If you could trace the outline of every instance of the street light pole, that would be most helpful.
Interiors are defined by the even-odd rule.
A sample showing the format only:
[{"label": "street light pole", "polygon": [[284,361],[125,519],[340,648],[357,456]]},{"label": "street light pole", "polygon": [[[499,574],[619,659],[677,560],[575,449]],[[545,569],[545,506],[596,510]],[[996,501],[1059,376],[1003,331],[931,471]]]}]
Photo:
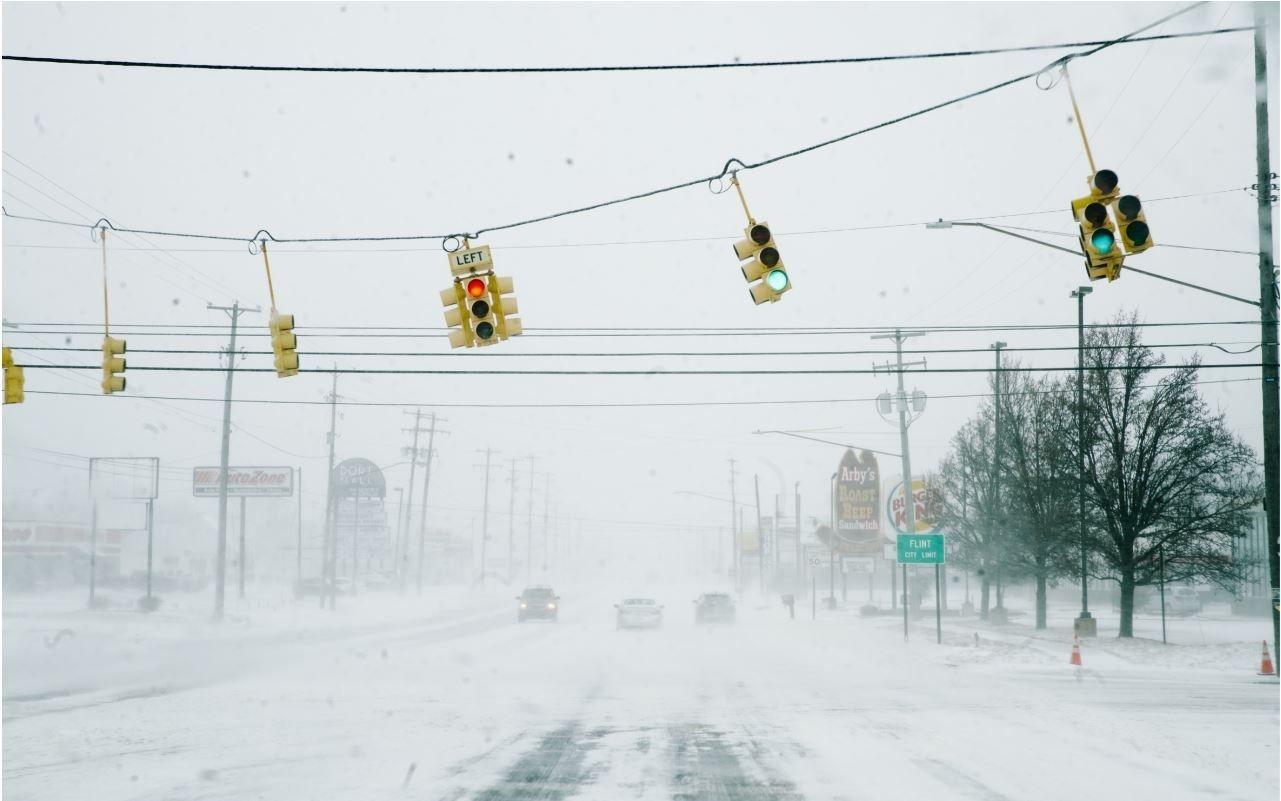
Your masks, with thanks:
[{"label": "street light pole", "polygon": [[1084,383],[1083,361],[1084,339],[1084,298],[1093,291],[1091,286],[1081,286],[1069,296],[1078,300],[1078,349],[1076,415],[1078,442],[1078,479],[1077,483],[1081,594],[1082,607],[1080,615],[1074,622],[1075,632],[1078,637],[1097,637],[1097,621],[1092,618],[1088,605],[1088,583],[1085,505],[1085,484]]}]

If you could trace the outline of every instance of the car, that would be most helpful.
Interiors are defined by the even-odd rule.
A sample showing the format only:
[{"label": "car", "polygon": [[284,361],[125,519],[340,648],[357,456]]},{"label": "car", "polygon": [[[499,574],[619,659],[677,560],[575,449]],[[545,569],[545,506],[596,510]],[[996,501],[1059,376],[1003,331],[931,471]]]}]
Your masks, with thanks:
[{"label": "car", "polygon": [[[1182,586],[1167,588],[1165,595],[1165,613],[1170,616],[1189,616],[1199,614],[1202,610],[1202,604],[1199,596],[1194,587]],[[1161,600],[1159,592],[1153,595],[1149,601],[1148,606],[1149,612],[1153,614],[1161,614]]]},{"label": "car", "polygon": [[555,594],[551,587],[544,585],[534,585],[526,588],[521,595],[516,597],[518,604],[517,621],[522,623],[531,618],[547,619],[553,622],[558,622],[559,605],[560,597]]},{"label": "car", "polygon": [[656,628],[662,625],[662,611],[664,607],[651,598],[628,598],[613,606],[617,610],[616,623],[616,629],[633,628]]},{"label": "car", "polygon": [[695,624],[722,623],[735,623],[736,611],[730,594],[718,592],[701,594],[694,602],[695,606]]}]

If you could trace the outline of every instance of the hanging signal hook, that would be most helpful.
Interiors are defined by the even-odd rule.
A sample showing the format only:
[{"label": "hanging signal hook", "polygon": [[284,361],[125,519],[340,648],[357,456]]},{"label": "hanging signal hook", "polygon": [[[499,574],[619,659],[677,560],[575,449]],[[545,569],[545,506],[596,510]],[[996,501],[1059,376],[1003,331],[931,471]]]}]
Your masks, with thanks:
[{"label": "hanging signal hook", "polygon": [[95,222],[90,229],[90,234],[91,240],[95,243],[100,241],[99,231],[104,231],[109,229],[115,231],[117,229],[111,221],[104,217]]},{"label": "hanging signal hook", "polygon": [[264,242],[268,240],[275,242],[279,241],[270,232],[265,229],[259,229],[252,237],[247,240],[249,253],[253,255],[258,255],[261,251],[258,244],[259,241]]}]

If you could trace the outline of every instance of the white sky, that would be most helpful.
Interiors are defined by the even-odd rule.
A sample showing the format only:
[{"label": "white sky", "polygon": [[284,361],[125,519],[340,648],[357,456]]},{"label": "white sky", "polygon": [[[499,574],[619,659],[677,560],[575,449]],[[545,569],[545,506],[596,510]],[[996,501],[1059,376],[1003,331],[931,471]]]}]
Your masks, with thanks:
[{"label": "white sky", "polygon": [[[889,64],[622,74],[425,76],[163,71],[4,63],[4,203],[9,212],[92,222],[105,213],[116,225],[249,236],[264,227],[279,237],[424,233],[481,228],[715,173],[731,155],[751,162],[970,91],[1050,62],[1057,51]],[[796,326],[1075,323],[1070,289],[1087,282],[1079,260],[979,230],[905,228],[804,235],[788,233],[1062,208],[1062,213],[1011,219],[1012,224],[1070,232],[1069,200],[1083,192],[1086,170],[1065,87],[1041,92],[1030,82],[743,176],[753,213],[772,224],[796,287],[778,305],[753,307],[729,247],[745,224],[735,198],[696,188],[487,237],[500,272],[514,276],[525,328],[605,326]],[[917,52],[1108,38],[1164,16],[1175,4],[323,4],[4,4],[5,54],[260,64],[450,66],[572,65],[786,59]],[[496,447],[500,463],[519,456],[522,510],[530,453],[552,474],[554,507],[595,534],[645,531],[600,520],[725,525],[726,506],[673,491],[727,494],[728,457],[740,459],[739,498],[759,472],[763,504],[799,480],[807,514],[826,510],[826,484],[840,450],[751,431],[833,428],[820,436],[895,451],[898,437],[867,402],[816,405],[655,409],[440,409],[447,422],[432,490],[433,522],[465,530],[481,505],[481,448]],[[1118,171],[1123,189],[1146,198],[1214,192],[1255,183],[1252,50],[1249,33],[1116,47],[1073,66],[1073,78],[1099,166]],[[220,404],[140,401],[138,394],[221,398],[224,374],[129,372],[129,392],[117,398],[34,395],[4,413],[5,515],[76,518],[62,491],[80,491],[86,474],[35,448],[86,455],[157,455],[167,472],[161,501],[214,512],[214,501],[190,500],[190,467],[218,463]],[[342,376],[339,392],[351,400],[439,404],[869,398],[891,386],[886,376],[624,377]],[[438,293],[450,281],[444,256],[435,244],[272,248],[278,305],[301,325],[443,325]],[[261,260],[236,244],[125,236],[108,242],[115,323],[221,324],[205,302],[267,304]],[[394,359],[343,358],[340,365],[375,367],[868,367],[886,357],[523,359],[522,352],[880,349],[867,337],[555,338],[528,336],[476,354]],[[101,321],[100,254],[86,231],[12,220],[4,222],[3,317],[15,323]],[[232,463],[303,465],[310,523],[320,523],[327,407],[236,405]],[[1255,250],[1255,199],[1239,191],[1149,204],[1147,214],[1157,243]],[[1095,287],[1086,309],[1093,321],[1136,308],[1147,321],[1257,320],[1257,310],[1135,275]],[[1248,297],[1259,296],[1255,258],[1157,247],[1134,265]],[[399,463],[407,420],[397,408],[342,408],[338,454]],[[916,472],[933,468],[977,400],[935,399],[911,433]],[[328,375],[239,374],[236,397],[320,400],[329,387]],[[1260,441],[1258,383],[1207,384],[1205,395],[1251,445]],[[446,340],[318,339],[300,331],[304,368],[329,362],[313,351],[378,349],[449,353]],[[1161,33],[1251,23],[1249,3],[1211,4],[1161,27]],[[1257,342],[1257,327],[1151,329],[1148,342]],[[95,393],[98,373],[28,370],[27,389]],[[985,392],[985,373],[908,377],[930,395]],[[1075,344],[1075,331],[1001,333],[1010,347]],[[223,338],[132,337],[131,352],[146,347],[226,347]],[[916,347],[987,347],[997,334],[972,333],[918,338]],[[217,357],[130,354],[130,364],[217,364]],[[990,354],[930,356],[931,367],[989,367]],[[718,241],[581,248],[581,243],[724,236]],[[1074,364],[1071,351],[1018,355],[1040,366]],[[507,484],[493,488],[494,527],[506,531]],[[1257,370],[1206,370],[1203,379],[1257,378]],[[40,354],[56,361],[97,364],[96,354]],[[1206,362],[1258,361],[1202,349]],[[32,335],[5,332],[6,344],[39,344]],[[250,332],[265,334],[265,315],[248,316]],[[101,333],[73,338],[75,346],[97,347]],[[387,483],[404,487],[407,467],[395,467]]]}]

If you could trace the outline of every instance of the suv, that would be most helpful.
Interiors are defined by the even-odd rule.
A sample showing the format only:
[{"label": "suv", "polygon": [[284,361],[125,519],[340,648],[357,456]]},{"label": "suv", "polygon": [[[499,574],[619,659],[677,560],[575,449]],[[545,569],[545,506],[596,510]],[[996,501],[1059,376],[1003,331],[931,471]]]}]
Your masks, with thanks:
[{"label": "suv", "polygon": [[558,619],[558,603],[560,599],[549,586],[537,585],[526,588],[521,595],[515,599],[519,602],[517,620],[522,623],[531,618],[549,619],[555,623]]},{"label": "suv", "polygon": [[720,622],[731,623],[735,622],[735,609],[731,596],[726,593],[704,593],[695,600],[695,623],[700,624]]}]

